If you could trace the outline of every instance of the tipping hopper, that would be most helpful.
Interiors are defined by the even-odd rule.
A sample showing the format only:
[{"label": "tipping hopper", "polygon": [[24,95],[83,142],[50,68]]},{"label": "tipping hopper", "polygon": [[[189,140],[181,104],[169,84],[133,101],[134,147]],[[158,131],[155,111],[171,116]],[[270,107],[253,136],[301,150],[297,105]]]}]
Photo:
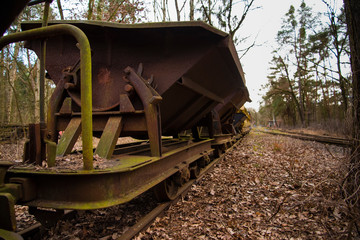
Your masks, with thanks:
[{"label": "tipping hopper", "polygon": [[[74,25],[82,30],[89,39],[92,52],[92,90],[94,131],[102,132],[110,116],[118,115],[128,119],[122,122],[121,136],[129,135],[134,136],[148,133],[150,126],[148,122],[143,124],[137,117],[147,107],[141,92],[134,84],[134,80],[142,79],[156,99],[161,101],[158,105],[160,109],[158,123],[160,135],[174,135],[182,130],[191,128],[219,104],[227,104],[231,101],[241,105],[248,97],[244,76],[234,45],[229,35],[202,22],[178,22],[137,24],[133,25],[87,21],[67,21],[62,23]],[[56,109],[57,122],[56,127],[57,131],[65,130],[70,120],[81,107],[80,94],[79,67],[79,50],[76,45],[76,41],[70,36],[65,35],[47,40],[46,61],[46,68],[48,75],[57,85],[67,79],[63,86],[66,90],[63,97],[64,101]],[[40,54],[40,40],[32,40],[27,42],[26,46]],[[26,23],[21,26],[25,30],[40,27],[40,23]],[[52,22],[48,25],[56,24],[61,22]]]}]

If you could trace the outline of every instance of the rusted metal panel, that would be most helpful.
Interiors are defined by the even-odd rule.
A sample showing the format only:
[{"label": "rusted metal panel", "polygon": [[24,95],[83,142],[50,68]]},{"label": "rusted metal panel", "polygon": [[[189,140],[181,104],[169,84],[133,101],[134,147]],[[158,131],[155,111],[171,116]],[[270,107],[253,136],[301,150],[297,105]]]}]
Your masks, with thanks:
[{"label": "rusted metal panel", "polygon": [[12,231],[16,231],[16,222],[14,206],[15,206],[15,200],[12,195],[12,194],[4,192],[3,192],[1,193],[0,194],[0,212],[1,210],[0,224],[1,228]]},{"label": "rusted metal panel", "polygon": [[26,151],[25,156],[29,158],[24,159],[24,160],[29,162],[30,163],[35,163],[39,165],[41,165],[42,159],[42,150],[43,146],[41,136],[41,128],[40,124],[30,124],[29,127],[29,136],[30,138],[28,143],[27,143],[24,151]]},{"label": "rusted metal panel", "polygon": [[237,110],[241,108],[246,101],[251,101],[249,97],[248,89],[244,87],[225,98],[223,103],[219,103],[214,109],[217,113],[218,115],[223,129],[222,130],[223,133],[228,133],[230,132],[226,130],[226,125],[231,125],[233,124],[234,116]]},{"label": "rusted metal panel", "polygon": [[0,13],[0,36],[2,36],[10,25],[21,12],[25,7],[30,0],[12,0],[8,1],[3,1],[1,2]]},{"label": "rusted metal panel", "polygon": [[95,154],[99,155],[101,157],[105,158],[109,158],[112,156],[117,140],[119,137],[121,131],[122,125],[122,117],[114,116],[116,117],[110,117],[107,123],[100,139],[100,141],[96,149]]},{"label": "rusted metal panel", "polygon": [[[147,130],[146,120],[144,119],[143,114],[128,114],[124,120],[124,125],[120,136],[136,136],[137,131],[144,132]],[[108,115],[103,114],[99,115],[93,115],[93,129],[95,133],[97,132],[101,132],[103,131],[110,116],[114,116],[119,115],[119,112],[113,113],[115,114],[108,113]],[[80,115],[78,114],[73,114],[71,115],[59,115],[57,121],[57,131],[64,131],[69,123],[71,119],[71,116],[75,117],[76,116],[80,117]]]},{"label": "rusted metal panel", "polygon": [[59,156],[63,156],[70,153],[81,132],[81,125],[82,123],[81,118],[72,118],[69,124],[68,124],[58,145],[56,155]]},{"label": "rusted metal panel", "polygon": [[[124,69],[129,66],[135,69],[141,63],[143,64],[142,77],[153,80],[151,85],[164,100],[160,103],[163,134],[171,134],[190,127],[211,111],[214,106],[222,102],[230,95],[241,93],[245,85],[244,75],[236,51],[230,38],[227,34],[200,22],[159,23],[127,25],[121,24],[79,21],[67,21],[83,30],[88,37],[91,44],[93,55],[93,81],[93,111],[112,111],[119,108],[121,95],[127,94],[136,111],[143,109],[142,102],[136,94],[130,94],[128,84],[124,79]],[[62,70],[77,63],[79,56],[75,41],[65,35],[56,39],[48,40],[47,59],[47,71],[54,82],[58,83],[63,77]],[[66,90],[76,104],[81,106],[79,88],[75,86]],[[198,99],[204,99],[200,105],[192,110],[187,110],[187,114],[178,114],[183,110],[187,108]],[[35,41],[27,42],[27,46],[39,53],[39,43]],[[36,28],[40,23],[28,23],[23,25],[23,29]],[[241,96],[243,100],[249,96]],[[175,115],[177,124],[173,122]]]}]

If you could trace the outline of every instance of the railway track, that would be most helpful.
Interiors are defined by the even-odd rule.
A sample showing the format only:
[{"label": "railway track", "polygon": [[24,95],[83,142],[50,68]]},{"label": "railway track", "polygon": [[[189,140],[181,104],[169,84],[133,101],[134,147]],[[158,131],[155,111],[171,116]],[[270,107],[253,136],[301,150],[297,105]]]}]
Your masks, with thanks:
[{"label": "railway track", "polygon": [[[240,109],[246,101],[251,101],[240,61],[230,35],[201,22],[157,23],[136,24],[130,27],[121,24],[84,21],[54,21],[44,28],[37,22],[22,23],[22,32],[2,37],[0,46],[4,47],[11,42],[27,41],[26,45],[41,58],[41,76],[45,76],[45,71],[56,87],[49,101],[46,122],[44,111],[40,110],[40,122],[29,124],[27,140],[24,144],[23,158],[22,162],[0,161],[0,229],[16,232],[15,204],[29,206],[29,212],[45,225],[62,215],[66,209],[78,210],[76,220],[85,218],[87,211],[96,214],[112,207],[121,209],[126,203],[135,202],[152,188],[159,201],[176,200],[198,178],[200,173],[208,171],[228,149],[239,140],[238,135],[247,117],[240,115]],[[119,137],[131,137],[148,141],[116,145]],[[81,134],[83,152],[71,153]],[[191,130],[191,139],[179,136],[185,130]],[[100,138],[94,151],[93,136]],[[40,109],[46,103],[40,92]],[[119,213],[112,221],[124,220]],[[154,215],[166,208],[166,204],[161,206]],[[44,41],[46,41],[46,62],[44,58]],[[103,232],[95,223],[93,227]],[[168,139],[161,136],[173,136]],[[108,223],[106,218],[102,223]]]},{"label": "railway track", "polygon": [[271,129],[261,130],[257,129],[256,131],[259,131],[265,133],[290,137],[299,139],[304,140],[315,141],[323,143],[330,144],[347,147],[351,147],[352,143],[352,140],[343,138],[320,135],[316,135],[303,133],[292,132],[292,131],[281,130],[275,129],[277,130],[269,130]]},{"label": "railway track", "polygon": [[[240,136],[235,137],[230,140],[232,141],[223,142],[224,146],[222,154],[218,157],[213,160],[207,165],[203,168],[196,179],[191,179],[182,186],[178,191],[177,195],[173,200],[159,203],[155,208],[148,213],[143,216],[133,225],[128,227],[128,229],[120,236],[116,239],[123,240],[131,239],[139,233],[147,228],[156,218],[164,213],[171,205],[175,203],[180,199],[187,194],[193,184],[200,180],[203,176],[212,170],[218,162],[219,163],[225,157],[226,153],[238,144],[250,131],[249,129]],[[41,238],[41,230],[42,226],[41,223],[37,223],[27,228],[17,232],[15,236],[8,239],[36,239]],[[61,219],[70,219],[75,217],[77,211],[68,211],[63,215]]]}]

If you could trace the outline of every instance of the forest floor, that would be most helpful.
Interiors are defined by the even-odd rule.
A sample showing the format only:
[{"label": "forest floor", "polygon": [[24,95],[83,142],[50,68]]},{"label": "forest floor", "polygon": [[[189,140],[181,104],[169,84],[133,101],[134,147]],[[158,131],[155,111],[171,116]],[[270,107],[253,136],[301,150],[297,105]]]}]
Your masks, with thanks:
[{"label": "forest floor", "polygon": [[209,174],[199,181],[185,197],[167,211],[166,215],[158,219],[145,231],[139,234],[136,239],[343,239],[347,237],[349,224],[347,208],[341,197],[340,184],[346,170],[345,166],[348,150],[341,147],[268,134],[252,131],[243,141],[227,154],[224,160]]},{"label": "forest floor", "polygon": [[[341,182],[346,173],[346,162],[348,158],[349,150],[341,147],[268,134],[252,130],[242,141],[226,154],[225,158],[208,174],[198,181],[185,196],[172,206],[147,229],[135,237],[135,239],[343,239],[348,237],[350,213],[341,196]],[[106,210],[98,210],[82,213],[77,219],[63,222],[44,235],[44,239],[115,239],[133,223],[138,212],[149,211],[154,202],[148,203],[137,200],[139,205],[131,203],[135,210],[131,210],[126,206],[113,207]],[[0,146],[0,156],[8,155],[11,148],[18,153],[20,149]]]}]

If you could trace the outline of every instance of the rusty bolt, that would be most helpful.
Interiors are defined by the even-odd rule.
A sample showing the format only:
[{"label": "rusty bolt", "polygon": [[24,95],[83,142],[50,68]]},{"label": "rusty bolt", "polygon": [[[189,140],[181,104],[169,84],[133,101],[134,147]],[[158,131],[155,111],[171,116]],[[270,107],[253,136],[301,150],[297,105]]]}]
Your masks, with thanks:
[{"label": "rusty bolt", "polygon": [[134,87],[132,85],[128,84],[127,83],[124,87],[124,90],[129,93],[133,91]]},{"label": "rusty bolt", "polygon": [[131,72],[131,68],[130,67],[126,67],[124,70],[124,71],[126,74],[130,74]]},{"label": "rusty bolt", "polygon": [[67,89],[72,89],[76,88],[76,85],[72,83],[65,83],[64,88]]}]

